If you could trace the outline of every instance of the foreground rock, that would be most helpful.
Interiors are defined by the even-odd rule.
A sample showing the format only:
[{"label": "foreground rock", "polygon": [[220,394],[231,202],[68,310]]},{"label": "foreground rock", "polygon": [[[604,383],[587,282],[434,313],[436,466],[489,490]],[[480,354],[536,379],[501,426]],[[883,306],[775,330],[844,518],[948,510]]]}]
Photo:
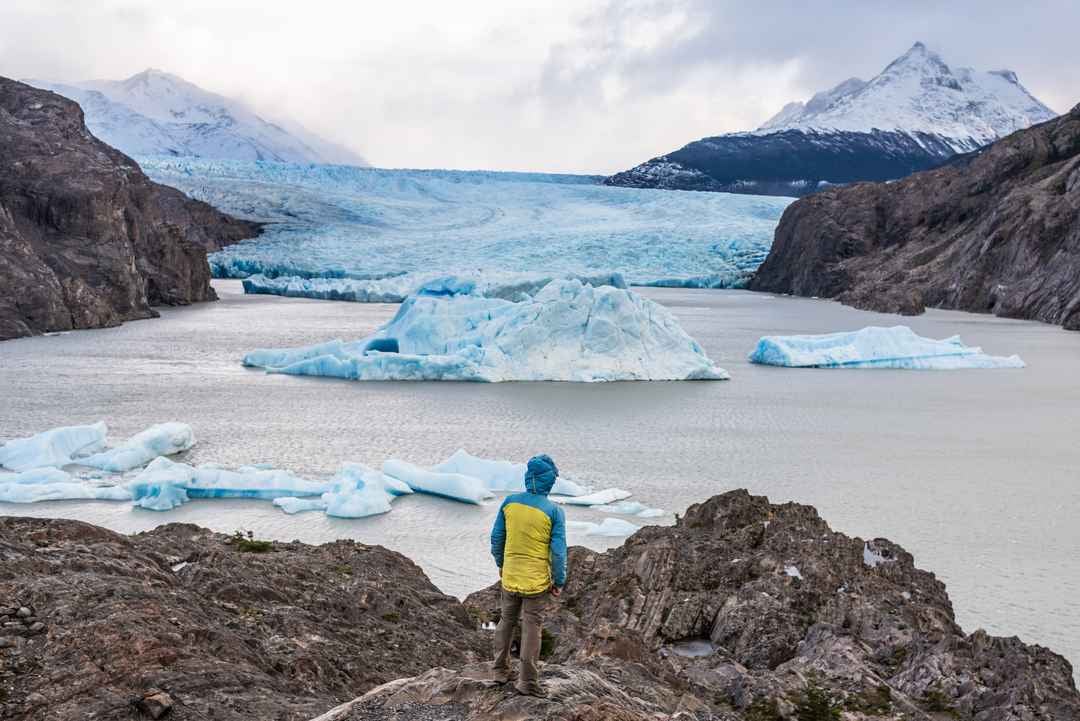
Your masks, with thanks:
[{"label": "foreground rock", "polygon": [[1064,116],[1010,135],[960,162],[889,184],[862,184],[824,191],[791,204],[781,218],[770,255],[749,283],[753,290],[832,298],[869,310],[917,315],[926,307],[950,308],[1061,324],[1067,329],[1080,330],[1080,109],[1080,105]]},{"label": "foreground rock", "polygon": [[485,655],[487,644],[460,603],[440,593],[412,562],[386,549],[343,541],[316,547],[297,543],[267,544],[222,536],[190,525],[169,525],[130,538],[76,521],[0,517],[0,718],[26,720],[166,718],[175,719],[307,719],[389,680],[447,664],[468,664]]},{"label": "foreground rock", "polygon": [[226,215],[171,188],[151,182],[134,161],[89,134],[80,107],[69,99],[0,77],[0,340],[43,332],[117,325],[123,321],[156,316],[150,306],[184,304],[215,299],[205,252],[257,234],[258,226]]},{"label": "foreground rock", "polygon": [[[1080,700],[1068,661],[1044,648],[1025,644],[1016,638],[993,638],[982,631],[966,634],[958,627],[944,585],[930,573],[915,568],[911,555],[886,539],[864,541],[833,532],[811,507],[793,504],[771,505],[767,499],[736,490],[691,507],[675,527],[647,527],[634,535],[621,547],[602,554],[575,547],[570,556],[571,577],[552,631],[554,645],[549,658],[564,668],[588,668],[627,694],[673,717],[682,709],[697,708],[697,718],[794,719],[797,705],[815,705],[848,713],[847,718],[955,718],[987,721],[1080,719]],[[465,601],[480,616],[497,615],[496,592],[492,587]],[[483,718],[477,701],[466,717]],[[598,685],[594,694],[598,705],[605,696]]]}]

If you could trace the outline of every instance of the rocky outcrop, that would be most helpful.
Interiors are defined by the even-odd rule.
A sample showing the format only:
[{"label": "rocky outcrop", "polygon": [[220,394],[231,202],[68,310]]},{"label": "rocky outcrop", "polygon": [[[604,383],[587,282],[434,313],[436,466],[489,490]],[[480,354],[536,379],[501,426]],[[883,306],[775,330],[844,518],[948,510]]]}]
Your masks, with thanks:
[{"label": "rocky outcrop", "polygon": [[[619,676],[603,669],[614,658],[635,671],[637,680],[619,687],[674,714],[693,697],[716,718],[793,719],[799,704],[815,703],[847,712],[847,719],[890,718],[930,719],[939,713],[981,721],[1030,720],[1063,721],[1080,717],[1080,700],[1068,661],[1044,648],[1028,645],[1015,638],[994,638],[981,631],[966,635],[957,624],[945,588],[932,574],[915,568],[911,555],[884,538],[865,541],[832,531],[811,506],[769,503],[767,499],[736,490],[691,507],[674,527],[647,527],[631,536],[623,546],[603,554],[574,548],[561,611],[553,617],[551,662],[590,669],[611,681]],[[480,617],[497,615],[495,588],[472,595],[466,602]],[[666,697],[641,695],[658,685],[670,690]]]},{"label": "rocky outcrop", "polygon": [[298,543],[264,543],[228,537],[188,525],[171,525],[129,537],[75,521],[0,517],[0,718],[20,721],[146,718],[244,720],[306,719],[361,694],[379,684],[441,665],[464,665],[486,656],[488,644],[459,601],[440,593],[411,561],[383,548],[344,541],[313,547]]},{"label": "rocky outcrop", "polygon": [[226,215],[171,188],[152,183],[133,160],[93,137],[85,127],[81,108],[69,99],[0,77],[0,340],[43,332],[117,325],[123,321],[156,316],[151,306],[184,304],[214,299],[205,252],[256,234],[259,226]]},{"label": "rocky outcrop", "polygon": [[948,308],[1036,320],[1080,330],[1080,109],[1079,105],[1068,114],[1014,134],[952,164],[889,184],[863,184],[827,190],[791,204],[781,218],[769,256],[749,283],[751,290],[833,298],[863,309],[917,314],[925,307]]}]

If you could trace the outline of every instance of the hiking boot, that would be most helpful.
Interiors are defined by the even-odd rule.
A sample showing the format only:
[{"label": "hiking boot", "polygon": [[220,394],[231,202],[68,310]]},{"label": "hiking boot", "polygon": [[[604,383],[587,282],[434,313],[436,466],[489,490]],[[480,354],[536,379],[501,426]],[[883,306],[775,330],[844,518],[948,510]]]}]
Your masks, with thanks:
[{"label": "hiking boot", "polygon": [[528,689],[523,689],[516,685],[515,684],[515,689],[519,695],[528,696],[539,698],[547,698],[548,696],[547,691],[541,685],[534,686]]}]

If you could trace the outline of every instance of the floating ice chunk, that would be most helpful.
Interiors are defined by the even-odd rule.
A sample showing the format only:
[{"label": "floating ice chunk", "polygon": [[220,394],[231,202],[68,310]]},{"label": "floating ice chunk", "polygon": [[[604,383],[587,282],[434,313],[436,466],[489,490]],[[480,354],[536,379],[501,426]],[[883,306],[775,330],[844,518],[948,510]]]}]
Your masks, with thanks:
[{"label": "floating ice chunk", "polygon": [[637,516],[641,518],[652,518],[664,516],[665,512],[663,509],[651,508],[637,501],[620,501],[616,503],[594,506],[594,510],[621,515],[630,515]]},{"label": "floating ice chunk", "polygon": [[[500,460],[483,459],[472,455],[460,448],[447,460],[433,467],[433,471],[458,474],[476,478],[483,482],[488,490],[499,492],[521,492],[525,490],[524,479],[526,464]],[[557,495],[580,496],[587,493],[588,489],[561,475],[556,481],[550,493]]]},{"label": "floating ice chunk", "polygon": [[476,478],[456,473],[446,473],[428,470],[403,461],[391,459],[385,462],[382,468],[383,474],[404,482],[414,491],[441,496],[468,503],[480,504],[485,500],[492,498],[493,494],[487,489],[482,481]]},{"label": "floating ice chunk", "polygon": [[[613,504],[624,499],[629,498],[632,494],[628,491],[616,488],[604,489],[587,495],[568,497],[554,497],[550,500],[563,504],[582,506],[600,506]],[[604,519],[607,520],[616,520],[614,519]]]},{"label": "floating ice chunk", "polygon": [[118,473],[130,470],[143,465],[160,456],[173,455],[190,449],[195,443],[195,437],[191,426],[183,423],[170,422],[155,425],[133,436],[121,445],[79,460],[79,464],[99,468],[106,471]]},{"label": "floating ice chunk", "polygon": [[641,528],[622,519],[612,518],[605,518],[602,522],[597,523],[582,521],[568,521],[567,525],[571,528],[583,531],[589,536],[620,537],[629,536]]},{"label": "floating ice chunk", "polygon": [[325,511],[327,508],[327,504],[322,497],[314,498],[281,497],[273,499],[272,503],[288,514],[294,514],[302,512],[320,510]]},{"label": "floating ice chunk", "polygon": [[749,359],[754,363],[789,367],[935,369],[946,370],[972,368],[1021,368],[1025,365],[1019,356],[998,357],[985,354],[980,348],[964,346],[958,336],[937,340],[920,337],[907,326],[882,327],[870,326],[857,331],[818,335],[784,336],[768,336],[760,339]]},{"label": "floating ice chunk", "polygon": [[444,295],[473,295],[517,301],[532,295],[553,280],[571,278],[592,286],[608,285],[618,288],[627,288],[626,282],[620,273],[576,274],[557,275],[519,272],[496,271],[463,276],[450,276],[425,273],[405,273],[389,277],[361,279],[355,278],[286,276],[270,277],[260,274],[249,276],[242,281],[245,293],[368,303],[399,303],[414,294]]},{"label": "floating ice chunk", "polygon": [[250,498],[271,500],[282,497],[319,496],[331,488],[329,483],[304,480],[285,470],[267,470],[231,471],[208,465],[196,467],[171,461],[162,456],[153,461],[126,485],[137,506],[153,510],[168,510],[193,498]]},{"label": "floating ice chunk", "polygon": [[112,485],[95,485],[88,483],[74,481],[70,475],[62,471],[45,472],[41,469],[36,469],[24,473],[0,476],[0,502],[15,503],[34,503],[46,501],[71,500],[127,500],[132,497],[124,487]]},{"label": "floating ice chunk", "polygon": [[99,422],[92,425],[61,427],[42,432],[31,437],[11,440],[0,446],[0,466],[16,471],[21,471],[43,467],[59,467],[71,464],[75,457],[95,452],[104,447],[107,430],[105,422]]},{"label": "floating ice chunk", "polygon": [[716,380],[729,378],[727,372],[713,364],[666,308],[633,292],[608,286],[592,287],[571,279],[550,282],[533,296],[517,302],[466,295],[417,294],[405,300],[395,317],[370,337],[349,343],[338,341],[294,349],[253,351],[245,356],[244,364],[282,373],[366,380],[578,381],[583,382],[627,380]]}]

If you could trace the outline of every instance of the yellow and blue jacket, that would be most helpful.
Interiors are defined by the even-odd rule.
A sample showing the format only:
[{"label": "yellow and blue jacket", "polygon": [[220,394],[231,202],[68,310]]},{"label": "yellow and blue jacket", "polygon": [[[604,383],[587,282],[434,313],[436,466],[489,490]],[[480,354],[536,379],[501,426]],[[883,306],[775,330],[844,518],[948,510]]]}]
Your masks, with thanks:
[{"label": "yellow and blue jacket", "polygon": [[491,551],[501,571],[502,589],[524,595],[534,595],[546,592],[553,586],[562,587],[566,581],[566,561],[565,518],[563,510],[549,499],[545,493],[522,492],[507,497],[502,503],[491,533]]}]

